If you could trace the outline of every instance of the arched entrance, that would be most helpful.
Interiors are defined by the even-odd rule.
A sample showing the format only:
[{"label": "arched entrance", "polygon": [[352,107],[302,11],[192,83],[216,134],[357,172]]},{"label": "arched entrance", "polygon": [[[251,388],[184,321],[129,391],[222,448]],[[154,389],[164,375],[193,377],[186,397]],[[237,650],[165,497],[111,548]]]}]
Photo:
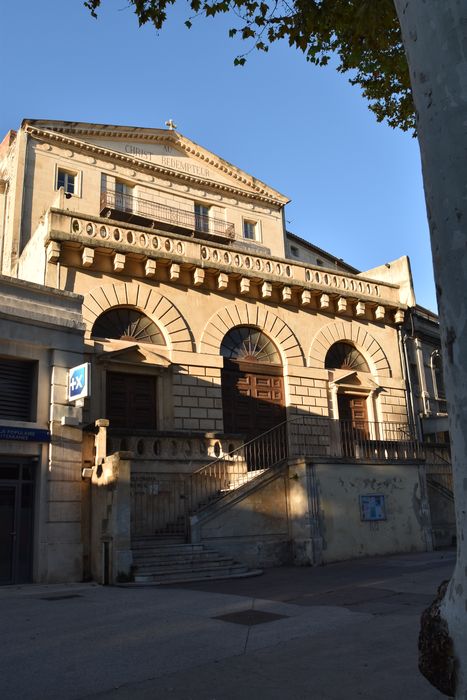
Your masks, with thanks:
[{"label": "arched entrance", "polygon": [[[106,417],[110,422],[110,430],[132,430],[136,429],[155,430],[158,422],[157,411],[157,379],[155,374],[143,374],[139,372],[126,372],[120,368],[115,371],[106,370]],[[92,338],[104,341],[121,340],[132,344],[137,343],[165,346],[165,340],[159,327],[147,316],[136,308],[128,306],[118,306],[107,310],[96,319],[92,329]]]},{"label": "arched entrance", "polygon": [[224,427],[224,432],[244,434],[246,438],[251,438],[264,432],[285,420],[285,399],[282,362],[278,350],[270,339],[260,330],[251,326],[236,326],[224,336],[221,346],[221,353],[224,358],[224,366],[222,372],[222,392]]},{"label": "arched entrance", "polygon": [[358,374],[362,372],[367,374],[371,371],[365,358],[353,344],[343,341],[338,341],[332,345],[327,352],[325,359],[325,369],[333,370],[334,376],[333,388],[336,393],[334,404],[334,417],[339,419],[342,447],[345,456],[355,456],[355,445],[362,441],[368,441],[370,437],[370,424],[368,420],[368,401],[372,391],[359,380]]}]

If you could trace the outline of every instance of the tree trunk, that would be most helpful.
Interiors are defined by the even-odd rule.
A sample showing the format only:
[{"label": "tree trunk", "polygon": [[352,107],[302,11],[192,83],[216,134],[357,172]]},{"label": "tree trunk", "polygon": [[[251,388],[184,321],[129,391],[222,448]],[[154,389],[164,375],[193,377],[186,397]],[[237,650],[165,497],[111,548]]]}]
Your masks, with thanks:
[{"label": "tree trunk", "polygon": [[401,25],[418,119],[418,132],[440,319],[446,390],[448,402],[458,537],[456,568],[440,608],[441,617],[445,620],[452,640],[456,665],[455,697],[467,700],[467,418],[467,5],[466,0],[394,0]]}]

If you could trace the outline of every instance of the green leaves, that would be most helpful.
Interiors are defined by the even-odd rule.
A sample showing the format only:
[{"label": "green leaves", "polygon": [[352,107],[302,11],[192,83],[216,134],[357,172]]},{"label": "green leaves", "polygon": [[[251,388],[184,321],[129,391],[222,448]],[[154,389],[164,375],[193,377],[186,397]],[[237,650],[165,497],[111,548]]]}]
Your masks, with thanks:
[{"label": "green leaves", "polygon": [[[244,66],[248,55],[254,49],[266,53],[272,43],[285,39],[289,45],[301,51],[309,62],[319,66],[326,66],[332,55],[338,59],[337,71],[349,74],[350,83],[360,87],[378,121],[386,120],[390,126],[408,130],[415,129],[415,116],[405,55],[402,43],[400,29],[392,0],[213,0],[128,0],[136,15],[140,25],[152,23],[157,30],[161,29],[167,19],[167,9],[177,1],[181,4],[185,3],[189,16],[185,22],[186,28],[191,28],[193,16],[215,17],[219,14],[231,13],[233,25],[228,32],[230,39],[239,36],[250,44],[250,50],[234,59],[234,65]],[[87,0],[83,3],[95,18],[103,0]]]}]

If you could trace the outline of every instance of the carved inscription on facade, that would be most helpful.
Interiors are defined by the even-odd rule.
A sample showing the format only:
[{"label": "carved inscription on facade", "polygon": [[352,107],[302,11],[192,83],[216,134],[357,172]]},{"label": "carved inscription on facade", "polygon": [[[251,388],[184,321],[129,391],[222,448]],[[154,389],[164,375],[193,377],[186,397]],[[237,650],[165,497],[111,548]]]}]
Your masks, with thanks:
[{"label": "carved inscription on facade", "polygon": [[191,174],[200,177],[210,177],[210,173],[209,169],[194,164],[189,162],[185,162],[184,160],[171,157],[162,156],[161,161],[162,166],[166,167]]}]

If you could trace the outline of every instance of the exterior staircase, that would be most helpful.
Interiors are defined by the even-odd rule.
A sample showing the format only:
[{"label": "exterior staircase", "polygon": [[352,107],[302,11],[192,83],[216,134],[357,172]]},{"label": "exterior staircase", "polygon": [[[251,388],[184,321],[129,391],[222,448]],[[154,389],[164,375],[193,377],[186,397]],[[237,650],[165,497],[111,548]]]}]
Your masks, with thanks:
[{"label": "exterior staircase", "polygon": [[257,569],[253,570],[201,544],[187,544],[182,537],[173,536],[168,538],[154,537],[140,537],[132,539],[132,547],[134,567],[134,581],[131,585],[156,585],[195,581],[236,578],[252,576],[261,574],[262,570]]}]

